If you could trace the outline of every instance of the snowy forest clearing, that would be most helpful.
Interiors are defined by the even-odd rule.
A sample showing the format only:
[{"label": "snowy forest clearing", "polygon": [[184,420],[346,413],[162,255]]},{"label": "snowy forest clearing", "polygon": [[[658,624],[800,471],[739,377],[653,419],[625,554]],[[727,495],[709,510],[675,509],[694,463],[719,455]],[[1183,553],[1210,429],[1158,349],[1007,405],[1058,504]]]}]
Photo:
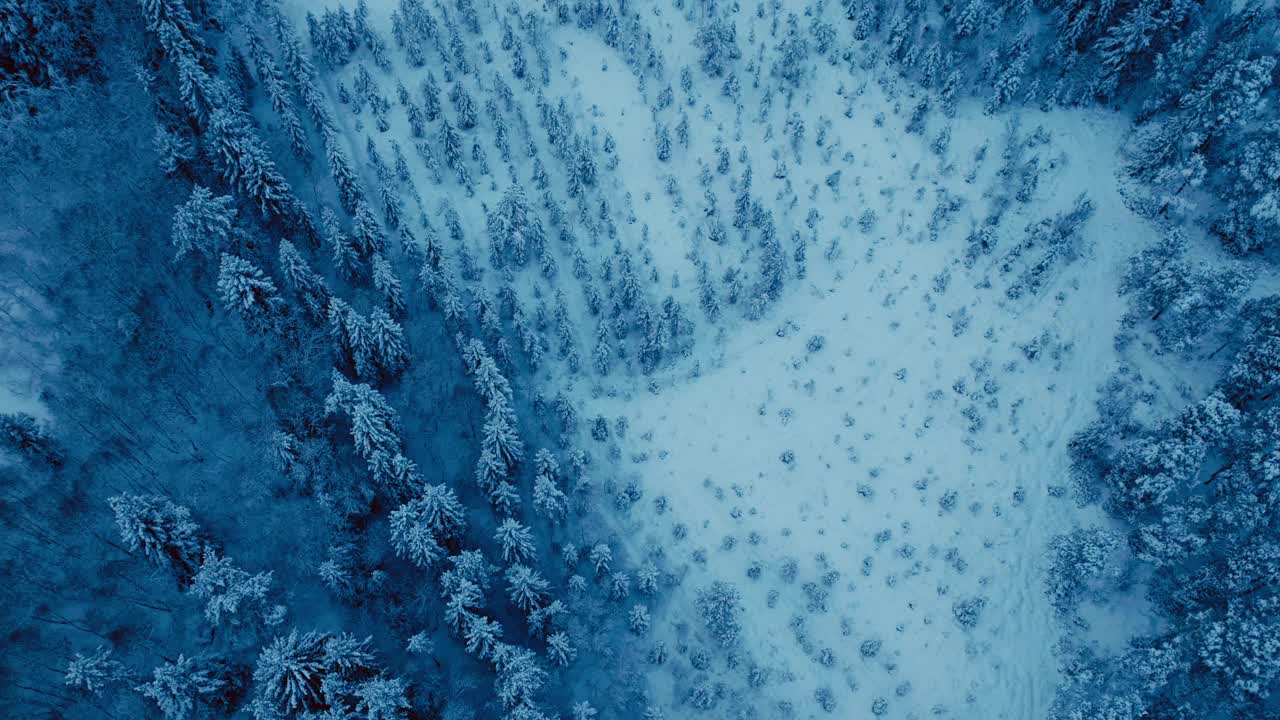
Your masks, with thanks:
[{"label": "snowy forest clearing", "polygon": [[[683,579],[683,607],[692,608],[694,590],[723,579],[743,589],[746,653],[772,673],[765,694],[820,718],[814,692],[830,689],[839,714],[868,712],[877,698],[887,698],[895,717],[928,717],[936,707],[957,718],[1042,718],[1054,697],[1056,619],[1044,593],[1046,565],[1037,550],[1079,521],[1097,521],[1097,511],[1079,509],[1066,494],[1066,445],[1071,433],[1094,418],[1095,390],[1118,363],[1111,336],[1125,308],[1114,302],[1120,260],[1147,242],[1152,231],[1119,202],[1112,154],[1118,128],[1103,115],[1053,117],[1051,155],[1062,150],[1069,160],[1040,191],[1060,202],[1086,191],[1099,205],[1084,234],[1089,250],[1036,297],[1011,301],[998,288],[978,287],[984,272],[962,267],[967,228],[988,208],[980,194],[952,176],[953,192],[968,192],[969,204],[935,242],[923,238],[928,211],[908,202],[875,207],[887,232],[846,239],[846,255],[817,267],[764,321],[739,325],[708,354],[712,362],[687,361],[658,376],[656,394],[641,387],[586,403],[587,416],[626,417],[629,426],[619,443],[619,480],[640,479],[648,502],[660,496],[670,510],[655,523],[646,511],[627,531],[637,551],[661,545]],[[930,161],[924,142],[869,122],[879,98],[871,98],[834,137],[854,139],[858,176],[884,192],[864,194],[873,202],[911,196],[906,177],[914,157]],[[999,136],[1001,120],[974,115],[966,138]],[[676,706],[698,677],[672,671],[669,688]],[[672,646],[683,644],[674,623],[698,620],[675,615],[667,629]],[[665,257],[675,262],[681,249],[673,242]],[[839,218],[835,200],[822,212]]]}]

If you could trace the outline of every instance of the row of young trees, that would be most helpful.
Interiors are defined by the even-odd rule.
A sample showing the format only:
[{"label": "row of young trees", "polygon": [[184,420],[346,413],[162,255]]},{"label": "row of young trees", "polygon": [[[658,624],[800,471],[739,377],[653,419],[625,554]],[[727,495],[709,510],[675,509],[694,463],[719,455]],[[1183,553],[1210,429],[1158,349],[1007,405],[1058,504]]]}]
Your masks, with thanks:
[{"label": "row of young trees", "polygon": [[[609,570],[610,546],[596,541],[591,554],[601,581],[593,588],[576,573],[577,551],[567,544],[560,563],[546,556],[546,540],[518,518],[523,502],[549,523],[576,528],[587,496],[579,494],[574,514],[554,453],[540,449],[532,462],[532,493],[521,499],[523,445],[516,430],[519,397],[480,340],[460,339],[453,349],[408,351],[422,323],[395,269],[402,258],[421,259],[423,278],[453,331],[471,334],[474,321],[428,223],[424,248],[408,232],[390,185],[407,183],[404,159],[397,146],[395,172],[378,172],[378,211],[372,206],[314,70],[284,16],[267,5],[257,29],[242,29],[248,52],[228,51],[213,28],[235,28],[226,18],[195,17],[188,4],[146,1],[141,9],[162,60],[149,68],[148,87],[161,127],[156,139],[162,166],[186,191],[171,220],[175,265],[201,293],[220,299],[225,316],[237,319],[250,346],[279,361],[279,378],[264,386],[275,421],[267,451],[297,492],[314,494],[328,522],[363,535],[369,525],[388,524],[393,551],[420,569],[414,573],[337,548],[317,572],[345,603],[374,605],[391,594],[387,574],[421,585],[424,577],[438,578],[440,601],[412,615],[429,629],[409,640],[410,653],[430,645],[431,613],[442,608],[465,650],[494,668],[496,705],[509,717],[540,718],[547,663],[561,668],[574,662],[583,614],[602,632],[611,611],[589,609],[595,595],[625,601],[630,587],[626,573]],[[370,642],[345,633],[294,631],[257,645],[283,622],[283,605],[274,601],[273,572],[250,573],[226,558],[185,508],[163,495],[128,492],[111,500],[125,548],[172,572],[184,594],[199,598],[219,640],[204,650],[164,661],[147,681],[105,648],[74,657],[66,670],[68,686],[96,697],[120,683],[133,686],[167,718],[246,709],[258,718],[335,716],[394,717],[438,703],[442,692],[388,673],[374,658]],[[492,521],[467,522],[468,510],[449,482],[428,484],[412,460],[404,421],[391,406],[414,363],[440,363],[451,352],[472,375],[486,415],[477,473],[500,516],[493,534],[477,532]],[[350,231],[334,212],[322,212],[319,228],[283,176],[310,160],[315,146],[323,146],[339,204],[351,217]],[[37,464],[57,471],[66,458],[33,419],[15,415],[3,421],[9,444]],[[545,658],[518,640],[501,641],[508,608],[489,602],[492,568],[477,546],[491,547],[503,558],[506,600],[527,621],[529,636],[545,646]],[[296,164],[276,166],[251,108],[255,88],[265,95]],[[380,68],[386,51],[359,11],[352,27]],[[518,326],[526,312],[509,292],[502,312]],[[549,579],[563,576],[576,601],[554,597]],[[530,357],[542,349],[530,326],[520,339]],[[479,322],[491,338],[497,312],[478,309]],[[334,253],[332,268],[315,259],[322,239]],[[389,244],[382,223],[400,232],[401,248]],[[468,103],[459,93],[453,99],[465,128]],[[364,538],[360,555],[374,555],[380,542]],[[579,453],[572,464],[581,485],[585,461]],[[220,53],[228,57],[225,81],[214,62]],[[267,29],[273,30],[283,69],[275,61]],[[353,472],[341,467],[349,453],[359,460]],[[445,151],[446,160],[462,168],[460,153]],[[313,127],[293,107],[300,97]],[[333,431],[349,429],[349,443]],[[369,162],[379,167],[372,142]],[[579,703],[579,716],[594,711]]]}]

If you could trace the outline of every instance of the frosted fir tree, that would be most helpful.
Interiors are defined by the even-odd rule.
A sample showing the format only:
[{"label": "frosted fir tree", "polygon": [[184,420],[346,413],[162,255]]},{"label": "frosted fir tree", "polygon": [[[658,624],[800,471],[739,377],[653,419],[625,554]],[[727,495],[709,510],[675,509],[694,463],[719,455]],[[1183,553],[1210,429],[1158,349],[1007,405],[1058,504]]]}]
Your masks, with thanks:
[{"label": "frosted fir tree", "polygon": [[326,207],[320,213],[321,228],[325,238],[331,249],[331,256],[333,265],[339,276],[346,279],[352,279],[359,275],[361,268],[361,262],[358,251],[350,238],[343,230],[337,215],[330,209]]},{"label": "frosted fir tree", "polygon": [[398,181],[389,167],[379,164],[377,168],[378,176],[378,193],[386,223],[391,229],[401,229],[403,225],[403,206],[398,185]]},{"label": "frosted fir tree", "polygon": [[443,574],[441,580],[442,587],[448,591],[457,582],[464,579],[473,583],[483,592],[489,591],[493,574],[497,572],[498,568],[486,560],[482,552],[478,550],[465,550],[455,555],[449,557],[449,561],[452,566],[451,570]]},{"label": "frosted fir tree", "polygon": [[450,91],[450,98],[458,118],[459,127],[464,131],[475,127],[477,119],[477,113],[475,104],[470,94],[461,83],[456,83]]},{"label": "frosted fir tree", "polygon": [[651,625],[651,618],[648,607],[643,604],[636,604],[628,613],[628,628],[634,635],[643,636],[647,633]]},{"label": "frosted fir tree", "polygon": [[495,541],[501,546],[503,561],[509,564],[518,564],[532,560],[535,556],[535,549],[533,535],[529,528],[512,518],[506,518],[499,526],[494,537]]},{"label": "frosted fir tree", "polygon": [[535,370],[541,367],[544,352],[542,339],[534,329],[522,309],[517,308],[512,319],[512,326],[519,338],[521,347],[530,368]]},{"label": "frosted fir tree", "polygon": [[213,114],[221,108],[224,112],[224,119],[233,117],[239,108],[227,109],[229,104],[236,105],[230,94],[230,88],[209,73],[193,52],[189,50],[180,50],[169,55],[175,67],[178,77],[178,89],[179,95],[195,120],[201,127],[207,130],[210,125]]},{"label": "frosted fir tree", "polygon": [[488,498],[496,513],[501,517],[513,516],[518,512],[521,505],[521,500],[518,489],[508,480],[499,480],[492,485],[488,492]]},{"label": "frosted fir tree", "polygon": [[175,662],[163,664],[155,668],[152,681],[137,686],[137,690],[144,696],[155,702],[166,720],[186,720],[194,716],[196,700],[210,701],[228,689],[228,681],[214,668],[205,666],[194,659],[180,654]]},{"label": "frosted fir tree", "polygon": [[319,564],[317,568],[317,574],[328,588],[341,598],[346,599],[355,597],[359,591],[356,575],[357,569],[352,557],[354,547],[348,543],[338,543],[329,548],[328,558]]},{"label": "frosted fir tree", "polygon": [[504,395],[496,395],[489,403],[489,408],[482,431],[482,452],[487,452],[502,463],[506,470],[504,477],[509,476],[509,471],[521,462],[524,453],[523,444],[512,425],[512,415]]},{"label": "frosted fir tree", "polygon": [[1237,252],[1253,252],[1273,246],[1280,237],[1280,188],[1280,162],[1275,161],[1280,155],[1280,129],[1268,124],[1250,135],[1239,152],[1234,152],[1225,159],[1224,186],[1218,194],[1227,201],[1223,210],[1214,221],[1214,228]]},{"label": "frosted fir tree", "polygon": [[393,534],[397,523],[406,526],[422,526],[428,534],[440,544],[457,543],[466,527],[465,510],[453,490],[444,484],[426,486],[419,497],[402,506],[392,513]]},{"label": "frosted fir tree", "polygon": [[697,607],[709,632],[724,648],[733,647],[737,642],[741,632],[741,619],[742,607],[740,594],[733,586],[721,581],[716,581],[709,587],[698,592],[696,603]]},{"label": "frosted fir tree", "polygon": [[547,654],[552,663],[558,667],[566,667],[576,659],[577,652],[566,633],[562,631],[550,634],[547,639]]},{"label": "frosted fir tree", "polygon": [[352,240],[353,246],[362,257],[370,257],[378,253],[385,253],[386,237],[372,210],[364,200],[359,200],[353,213]]},{"label": "frosted fir tree", "polygon": [[427,523],[422,520],[418,507],[411,505],[404,505],[390,514],[391,539],[397,555],[408,559],[420,567],[428,568],[435,567],[445,556],[445,550],[440,545],[435,534]]},{"label": "frosted fir tree", "polygon": [[264,88],[281,123],[282,129],[289,139],[291,151],[298,158],[304,160],[310,157],[309,143],[301,121],[294,106],[290,86],[284,78],[259,34],[251,28],[247,33],[249,48]]},{"label": "frosted fir tree", "polygon": [[475,476],[477,484],[493,501],[493,495],[498,486],[506,482],[508,471],[508,465],[490,449],[482,449],[476,465]]},{"label": "frosted fir tree", "polygon": [[349,213],[354,213],[364,198],[364,191],[347,155],[339,144],[339,138],[336,132],[332,132],[325,135],[325,143],[326,157],[332,177],[337,185],[339,200],[342,207]]},{"label": "frosted fir tree", "polygon": [[1271,399],[1280,387],[1280,332],[1256,332],[1241,351],[1237,354],[1225,375],[1223,385],[1231,401],[1238,406],[1245,407]]},{"label": "frosted fir tree", "polygon": [[538,697],[547,679],[547,674],[536,654],[529,649],[505,644],[498,653],[494,654],[493,660],[497,678],[495,682],[496,693],[503,706],[508,712],[517,707],[523,706],[537,708]]},{"label": "frosted fir tree", "polygon": [[1090,587],[1097,587],[1098,580],[1118,577],[1120,568],[1116,553],[1123,538],[1112,530],[1100,528],[1082,529],[1054,538],[1050,547],[1051,567],[1046,581],[1048,594],[1054,608],[1061,615],[1068,616],[1074,613]]},{"label": "frosted fir tree", "polygon": [[332,295],[325,282],[312,268],[293,243],[283,238],[279,244],[279,252],[280,270],[286,282],[296,293],[308,315],[314,322],[323,323],[328,319],[328,310]]},{"label": "frosted fir tree", "polygon": [[1191,87],[1179,100],[1177,110],[1166,115],[1143,130],[1128,169],[1137,176],[1155,187],[1159,195],[1161,214],[1172,206],[1186,206],[1180,197],[1184,190],[1202,184],[1209,176],[1211,167],[1218,167],[1220,163],[1214,152],[1233,128],[1242,126],[1254,120],[1265,104],[1258,101],[1270,81],[1275,64],[1275,57],[1248,58],[1232,55],[1227,47],[1205,59]]},{"label": "frosted fir tree", "polygon": [[111,498],[109,502],[122,538],[131,552],[141,551],[151,564],[172,569],[184,585],[194,576],[202,554],[198,527],[191,518],[189,510],[157,495],[137,495],[126,493]]},{"label": "frosted fir tree", "polygon": [[1112,497],[1108,498],[1108,509],[1132,521],[1162,505],[1169,495],[1190,482],[1197,474],[1207,451],[1204,443],[1196,439],[1161,436],[1157,435],[1138,439],[1121,449],[1104,479],[1112,489]]},{"label": "frosted fir tree", "polygon": [[478,614],[471,614],[467,619],[462,631],[466,652],[482,660],[488,659],[500,643],[503,634],[502,627],[495,621]]},{"label": "frosted fir tree", "polygon": [[433,122],[440,118],[441,110],[440,91],[433,72],[428,71],[427,75],[422,81],[420,85],[420,91],[423,97],[423,109],[426,120]]},{"label": "frosted fir tree", "polygon": [[741,57],[741,52],[738,47],[736,39],[736,28],[732,21],[719,18],[714,18],[701,25],[693,41],[700,51],[700,66],[711,77],[720,77],[724,74],[726,67]]},{"label": "frosted fir tree", "polygon": [[550,585],[537,570],[520,564],[514,564],[507,570],[505,575],[508,587],[508,599],[517,607],[525,613],[529,613],[544,604],[548,596]]},{"label": "frosted fir tree", "polygon": [[64,454],[39,421],[29,414],[19,412],[0,414],[0,448],[7,448],[31,462],[49,465],[55,467],[62,465],[65,459]]},{"label": "frosted fir tree", "polygon": [[444,617],[447,624],[455,635],[461,636],[470,623],[472,618],[478,615],[484,606],[480,587],[475,583],[463,578],[455,578],[454,582],[448,587],[445,597]]},{"label": "frosted fir tree", "polygon": [[777,59],[773,67],[773,74],[793,89],[798,89],[803,81],[806,71],[809,66],[808,57],[810,47],[805,33],[800,29],[798,17],[793,14],[787,18],[787,33],[777,49]]},{"label": "frosted fir tree", "polygon": [[597,577],[608,575],[610,573],[613,560],[612,552],[608,544],[604,543],[598,543],[591,548],[588,559],[595,571]]},{"label": "frosted fir tree", "polygon": [[228,558],[218,558],[214,550],[206,550],[200,568],[193,579],[190,592],[206,602],[205,617],[214,628],[224,625],[256,627],[276,625],[283,620],[284,606],[270,604],[267,597],[271,589],[272,571],[251,574],[243,570]]},{"label": "frosted fir tree", "polygon": [[228,310],[239,315],[248,327],[262,333],[272,328],[276,318],[286,306],[279,296],[275,284],[263,271],[249,261],[234,255],[222,253],[217,284],[220,297]]},{"label": "frosted fir tree", "polygon": [[560,521],[567,515],[568,505],[568,498],[560,488],[554,477],[540,473],[535,476],[533,492],[533,506],[536,512],[554,522]]},{"label": "frosted fir tree", "polygon": [[580,552],[578,546],[574,543],[570,542],[564,544],[561,549],[561,561],[566,569],[571,572],[576,569],[580,561]]},{"label": "frosted fir tree", "polygon": [[230,196],[216,196],[207,188],[196,184],[189,199],[175,210],[172,229],[172,238],[175,249],[175,260],[179,260],[194,250],[207,257],[219,254],[228,246],[236,216],[234,199]]},{"label": "frosted fir tree", "polygon": [[655,129],[655,149],[657,161],[666,162],[671,158],[672,143],[668,127],[664,124],[658,124]]},{"label": "frosted fir tree", "polygon": [[287,636],[277,637],[260,653],[254,675],[256,694],[250,709],[257,718],[264,720],[286,716],[303,716],[323,710],[336,711],[347,718],[361,702],[360,685],[373,678],[381,677],[376,667],[368,638],[361,640],[347,633],[336,635],[312,632],[300,636],[295,629]]},{"label": "frosted fir tree", "polygon": [[190,164],[196,157],[196,150],[190,139],[182,134],[171,129],[158,125],[153,138],[153,146],[159,157],[158,164],[162,171],[169,176],[185,175],[190,177],[191,169]]},{"label": "frosted fir tree", "polygon": [[1135,310],[1147,316],[1163,348],[1177,352],[1186,352],[1194,349],[1201,337],[1237,306],[1248,290],[1252,278],[1244,268],[1233,263],[1211,268],[1206,262],[1196,266],[1184,259],[1186,240],[1181,233],[1175,231],[1131,260],[1122,280],[1121,292],[1134,295]]},{"label": "frosted fir tree", "polygon": [[367,460],[376,452],[383,452],[390,458],[399,452],[400,439],[398,431],[399,423],[394,411],[379,392],[365,383],[352,384],[335,371],[332,376],[333,388],[325,403],[326,414],[342,412],[350,417],[353,441],[357,452]]},{"label": "frosted fir tree", "polygon": [[469,170],[466,164],[464,147],[462,139],[456,128],[447,119],[442,117],[439,135],[440,148],[447,167],[455,172],[459,184],[465,188],[470,188],[472,183]]},{"label": "frosted fir tree", "polygon": [[229,80],[230,84],[247,107],[253,105],[252,92],[257,86],[257,82],[253,77],[248,65],[248,61],[239,47],[233,47],[230,52],[230,56],[223,65]]},{"label": "frosted fir tree", "polygon": [[589,702],[576,702],[571,708],[571,716],[572,720],[595,720],[599,715],[595,708],[591,706]]},{"label": "frosted fir tree", "polygon": [[355,711],[366,720],[396,720],[403,717],[410,706],[407,698],[408,682],[401,678],[391,677],[377,677],[357,683],[353,691],[356,698]]},{"label": "frosted fir tree", "polygon": [[397,377],[409,363],[410,357],[406,345],[402,326],[394,320],[388,312],[382,308],[375,308],[370,314],[367,324],[368,340],[372,362],[381,374],[387,377]]},{"label": "frosted fir tree", "polygon": [[353,371],[358,378],[373,378],[376,374],[375,355],[368,321],[343,300],[336,297],[331,297],[327,313],[330,326],[329,335],[333,342],[342,366]]},{"label": "frosted fir tree", "polygon": [[592,360],[593,366],[597,373],[602,376],[607,375],[611,368],[614,354],[610,338],[610,334],[607,323],[602,320],[597,324],[596,335],[596,341],[592,353]]},{"label": "frosted fir tree", "polygon": [[287,636],[275,638],[259,655],[254,675],[256,703],[263,705],[263,710],[254,713],[261,720],[268,720],[273,716],[264,712],[280,713],[287,716],[322,708],[324,704],[322,685],[326,673],[325,650],[327,635],[311,632],[300,636],[295,629]]},{"label": "frosted fir tree", "polygon": [[626,572],[616,571],[609,575],[607,586],[610,600],[617,602],[624,600],[630,595],[630,577]]},{"label": "frosted fir tree", "polygon": [[476,298],[475,307],[475,316],[488,342],[495,343],[502,337],[501,317],[498,308],[493,300],[486,294],[481,294]]},{"label": "frosted fir tree", "polygon": [[1254,706],[1268,698],[1280,675],[1280,664],[1275,660],[1280,654],[1280,639],[1276,634],[1276,612],[1280,610],[1280,598],[1273,596],[1256,598],[1246,597],[1229,601],[1221,621],[1207,624],[1203,644],[1199,649],[1199,658],[1220,681],[1231,698],[1242,707]]},{"label": "frosted fir tree", "polygon": [[646,562],[637,573],[637,588],[642,594],[651,595],[656,592],[660,578],[660,573],[657,567],[651,563]]},{"label": "frosted fir tree", "polygon": [[218,108],[210,117],[208,132],[208,152],[221,166],[223,179],[238,192],[256,203],[265,217],[285,217],[296,202],[289,185],[272,160],[264,142],[254,129],[250,117],[239,108]]},{"label": "frosted fir tree", "polygon": [[88,655],[77,652],[72,660],[68,662],[64,678],[65,684],[74,689],[94,695],[101,695],[105,689],[128,678],[128,674],[123,664],[110,658],[113,650],[99,646]]},{"label": "frosted fir tree", "polygon": [[491,259],[495,266],[503,267],[508,261],[522,267],[531,255],[539,253],[545,242],[545,234],[540,220],[529,206],[523,190],[519,185],[510,185],[496,207],[487,214],[486,227],[490,239]]},{"label": "frosted fir tree", "polygon": [[318,20],[308,13],[308,22],[311,42],[324,62],[331,68],[337,68],[345,65],[359,44],[358,33],[349,13],[341,5],[336,12],[326,8]]},{"label": "frosted fir tree", "polygon": [[528,631],[531,637],[539,639],[559,630],[568,617],[568,609],[561,600],[552,600],[547,604],[531,608],[527,616]]},{"label": "frosted fir tree", "polygon": [[[506,400],[505,409],[510,412],[510,404],[513,400],[513,394],[509,382],[486,351],[482,342],[473,338],[463,345],[463,360],[472,376],[474,384],[481,397],[491,404],[497,399]],[[513,410],[508,419],[514,420]]]},{"label": "frosted fir tree", "polygon": [[425,485],[416,463],[402,454],[397,452],[391,455],[386,462],[385,469],[381,470],[381,474],[374,474],[398,497],[408,497]]},{"label": "frosted fir tree", "polygon": [[283,13],[277,11],[270,14],[271,24],[276,33],[283,62],[317,127],[323,129],[332,127],[333,123],[329,115],[328,108],[318,85],[318,75],[303,49],[300,39]]}]

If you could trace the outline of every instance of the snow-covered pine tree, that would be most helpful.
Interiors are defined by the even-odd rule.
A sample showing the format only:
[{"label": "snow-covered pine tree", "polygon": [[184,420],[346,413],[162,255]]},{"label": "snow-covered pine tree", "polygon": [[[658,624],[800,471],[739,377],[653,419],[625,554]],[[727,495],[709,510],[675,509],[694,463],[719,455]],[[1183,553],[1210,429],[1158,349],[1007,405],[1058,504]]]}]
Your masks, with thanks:
[{"label": "snow-covered pine tree", "polygon": [[313,322],[322,323],[327,321],[329,304],[332,296],[323,279],[313,271],[305,259],[292,242],[282,238],[279,244],[279,252],[280,270],[286,282],[297,294],[299,299]]},{"label": "snow-covered pine tree", "polygon": [[263,86],[280,121],[282,128],[289,140],[291,149],[296,158],[306,161],[310,156],[309,141],[294,105],[290,86],[280,71],[261,37],[256,30],[250,28],[246,31],[250,51]]},{"label": "snow-covered pine tree", "polygon": [[466,651],[481,660],[489,659],[494,651],[500,643],[503,633],[501,625],[495,621],[482,615],[476,614],[470,614],[462,631]]},{"label": "snow-covered pine tree", "polygon": [[87,656],[79,652],[68,663],[64,678],[65,684],[71,688],[97,696],[110,686],[127,680],[128,674],[123,664],[110,658],[113,650],[99,646]]},{"label": "snow-covered pine tree", "polygon": [[504,193],[497,206],[487,214],[486,227],[490,239],[491,259],[495,266],[502,267],[509,261],[518,266],[523,266],[531,255],[538,254],[545,244],[545,234],[540,220],[528,205],[523,189],[517,184],[512,184]]},{"label": "snow-covered pine tree", "polygon": [[372,363],[384,377],[397,377],[408,364],[410,357],[405,341],[403,329],[399,323],[395,321],[387,311],[382,308],[376,308],[370,313],[367,324],[368,337]]},{"label": "snow-covered pine tree", "polygon": [[139,685],[137,689],[143,696],[155,702],[166,720],[184,720],[196,716],[195,709],[197,700],[207,703],[216,702],[219,696],[234,688],[229,687],[229,680],[216,665],[199,662],[194,658],[180,654],[175,662],[167,662],[155,668],[151,681]]},{"label": "snow-covered pine tree", "polygon": [[236,213],[232,196],[216,196],[207,188],[196,184],[189,199],[174,211],[172,234],[176,260],[193,251],[209,257],[219,254],[227,247],[234,226]]},{"label": "snow-covered pine tree", "polygon": [[550,634],[547,639],[547,653],[553,664],[562,668],[572,663],[576,658],[577,652],[565,632],[561,631]]},{"label": "snow-covered pine tree", "polygon": [[429,568],[437,566],[447,553],[437,540],[437,535],[423,517],[422,507],[415,500],[390,513],[390,524],[392,544],[398,556],[405,557],[420,567]]},{"label": "snow-covered pine tree", "polygon": [[199,565],[202,553],[198,527],[186,507],[177,505],[162,496],[124,493],[109,499],[122,538],[131,551],[141,551],[152,564],[171,569],[178,577],[180,584],[186,585],[194,575]]},{"label": "snow-covered pine tree", "polygon": [[537,570],[518,563],[510,566],[505,573],[508,586],[508,598],[517,607],[526,614],[543,605],[548,596],[550,585]]},{"label": "snow-covered pine tree", "polygon": [[222,253],[217,284],[220,297],[228,310],[239,315],[248,327],[260,333],[272,329],[277,318],[286,306],[279,296],[274,282],[255,265],[239,256]]},{"label": "snow-covered pine tree", "polygon": [[736,39],[736,28],[732,21],[723,18],[713,17],[702,25],[695,36],[694,42],[701,52],[700,63],[703,70],[711,77],[720,77],[725,73],[726,67],[741,57],[741,52],[738,47]]},{"label": "snow-covered pine tree", "polygon": [[0,413],[0,449],[7,448],[33,463],[45,464],[54,467],[62,465],[65,459],[64,454],[39,421],[28,413]]},{"label": "snow-covered pine tree", "polygon": [[503,561],[509,564],[519,564],[533,559],[535,555],[534,539],[531,530],[513,518],[505,518],[499,526],[494,539],[502,548]]},{"label": "snow-covered pine tree", "polygon": [[286,217],[294,208],[297,202],[287,181],[277,168],[261,138],[257,133],[249,116],[240,107],[218,107],[210,114],[207,138],[209,153],[221,166],[223,179],[239,193],[256,203],[265,217]]},{"label": "snow-covered pine tree", "polygon": [[283,620],[284,608],[279,605],[270,605],[267,596],[270,591],[273,573],[269,571],[250,575],[228,558],[219,558],[216,552],[209,548],[204,554],[199,571],[195,575],[189,592],[206,602],[205,617],[214,628],[224,625],[247,627],[255,630],[259,627],[274,625]]}]

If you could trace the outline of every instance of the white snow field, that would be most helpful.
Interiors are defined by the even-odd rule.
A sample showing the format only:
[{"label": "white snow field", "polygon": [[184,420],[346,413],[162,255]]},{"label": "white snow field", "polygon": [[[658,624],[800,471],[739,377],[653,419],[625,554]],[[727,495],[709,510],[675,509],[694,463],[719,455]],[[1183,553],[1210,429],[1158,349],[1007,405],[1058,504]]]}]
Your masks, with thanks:
[{"label": "white snow field", "polygon": [[[853,120],[836,115],[830,134],[855,156],[845,171],[843,201],[821,192],[819,238],[840,238],[840,255],[828,262],[821,247],[810,247],[809,271],[762,320],[738,324],[721,343],[702,337],[693,357],[658,375],[655,394],[644,379],[586,403],[586,416],[626,417],[630,425],[621,443],[620,480],[639,479],[647,496],[622,533],[641,554],[654,545],[666,545],[666,564],[684,580],[655,625],[674,649],[680,643],[677,623],[698,627],[694,593],[717,579],[733,582],[743,593],[745,655],[771,670],[764,692],[773,701],[790,702],[797,717],[825,717],[814,693],[829,688],[836,717],[871,717],[876,699],[885,699],[890,717],[1044,718],[1054,692],[1056,620],[1044,594],[1044,550],[1050,537],[1088,519],[1061,490],[1066,484],[1066,441],[1094,416],[1095,390],[1118,362],[1111,341],[1125,305],[1116,298],[1119,264],[1148,240],[1149,229],[1123,207],[1113,165],[1122,125],[1101,114],[1024,115],[1024,129],[1043,123],[1054,139],[1041,156],[1058,158],[1030,206],[1018,207],[1002,225],[994,256],[963,267],[967,234],[990,208],[982,194],[994,172],[1005,118],[983,117],[977,107],[962,108],[952,146],[959,168],[943,178],[923,139],[903,132],[904,118],[891,116],[878,128],[872,118],[887,102],[874,86],[857,101]],[[1019,240],[1024,224],[1064,209],[1083,191],[1097,207],[1083,234],[1086,250],[1034,296],[1008,300],[998,258]],[[680,267],[689,243],[674,221],[670,232],[656,231],[653,250],[658,267]],[[967,201],[933,242],[927,228],[939,186]],[[664,688],[673,718],[693,714],[685,702],[691,676],[677,671],[653,674]],[[955,602],[982,599],[977,627],[963,630],[953,613]],[[975,147],[990,138],[992,148],[976,183],[962,181]],[[880,218],[870,234],[839,222],[872,207]],[[671,212],[656,191],[652,211],[640,202],[638,212],[653,224]],[[616,83],[584,78],[582,91],[616,92]],[[620,110],[603,114],[622,138],[627,124]],[[649,501],[666,496],[671,511],[655,518]],[[862,656],[864,641],[881,643],[874,657]],[[799,565],[794,581],[785,579],[788,558]],[[683,541],[671,541],[676,524],[688,529]],[[934,278],[949,273],[949,283],[939,292]],[[1023,348],[1042,337],[1034,359]],[[643,187],[645,170],[626,174]],[[771,703],[759,717],[779,717]]]}]

